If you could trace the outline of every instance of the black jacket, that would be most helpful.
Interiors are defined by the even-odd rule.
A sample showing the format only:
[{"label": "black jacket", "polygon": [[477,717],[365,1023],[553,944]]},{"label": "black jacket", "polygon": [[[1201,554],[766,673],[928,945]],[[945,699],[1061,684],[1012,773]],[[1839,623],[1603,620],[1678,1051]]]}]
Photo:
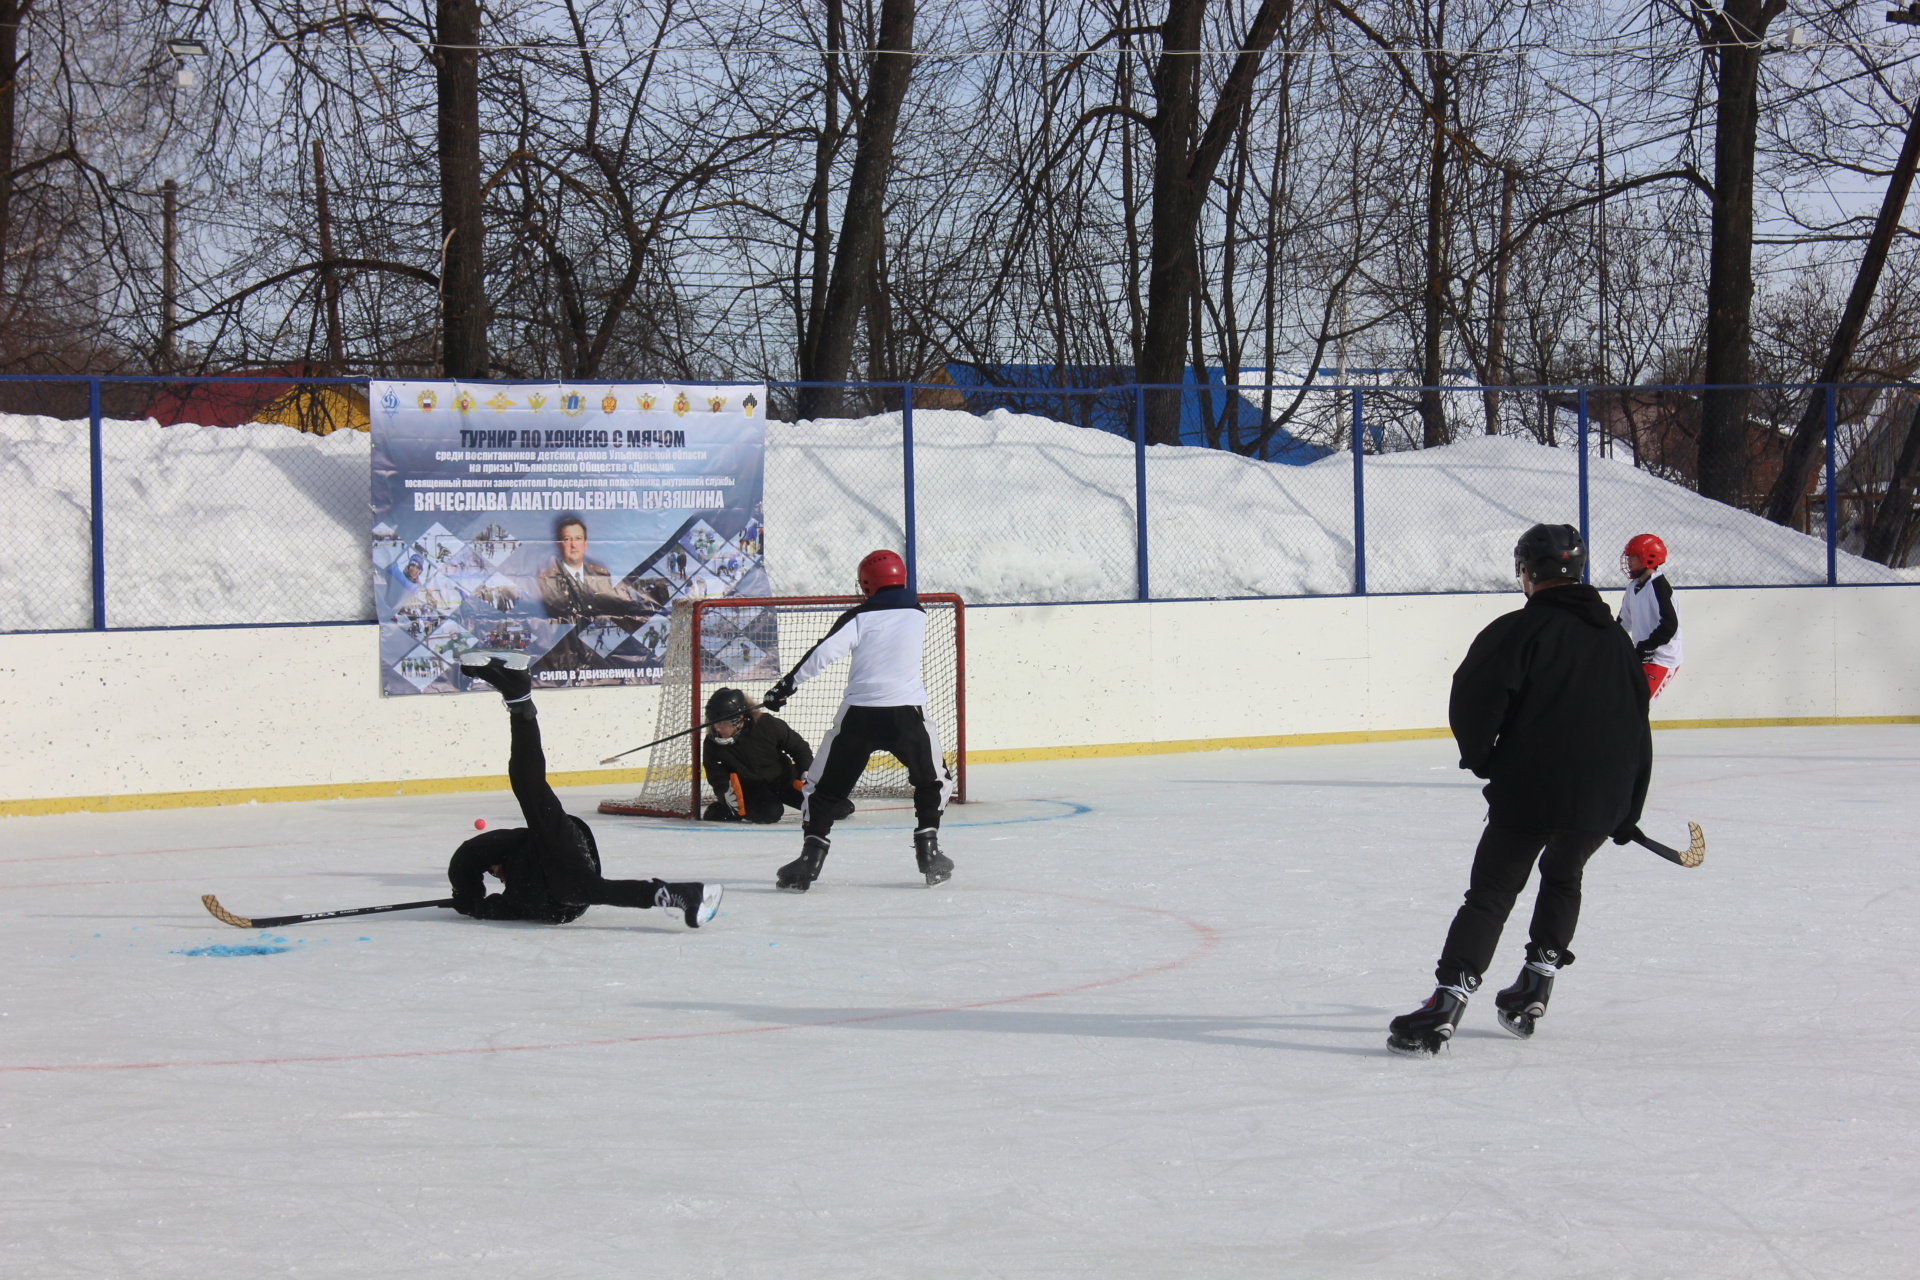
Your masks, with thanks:
[{"label": "black jacket", "polygon": [[1652,763],[1648,684],[1631,643],[1592,585],[1573,584],[1536,590],[1524,608],[1496,619],[1477,636],[1453,679],[1448,718],[1465,768],[1490,781],[1484,791],[1492,824],[1507,827],[1609,834],[1640,818]]},{"label": "black jacket", "polygon": [[[462,843],[449,862],[448,875],[453,897],[473,908],[466,913],[482,919],[523,920],[560,924],[576,919],[586,911],[586,906],[555,903],[551,898],[533,834],[524,828],[505,828],[482,833]],[[601,867],[592,831],[582,819],[567,815],[582,836],[587,857],[597,873]],[[486,895],[483,874],[498,865],[505,892]]]},{"label": "black jacket", "polygon": [[729,774],[738,773],[744,786],[788,786],[796,778],[804,775],[813,762],[814,754],[806,740],[783,721],[772,714],[749,715],[740,731],[725,743],[708,733],[703,742],[702,759],[706,776],[716,795],[724,797],[729,792]]}]

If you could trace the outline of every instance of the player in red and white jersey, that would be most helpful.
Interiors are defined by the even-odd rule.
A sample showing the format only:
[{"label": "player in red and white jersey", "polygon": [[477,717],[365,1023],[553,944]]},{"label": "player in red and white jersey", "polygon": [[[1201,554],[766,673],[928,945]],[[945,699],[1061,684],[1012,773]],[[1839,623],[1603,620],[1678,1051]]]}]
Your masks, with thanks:
[{"label": "player in red and white jersey", "polygon": [[1664,542],[1654,534],[1640,534],[1629,540],[1622,556],[1622,567],[1629,580],[1617,617],[1632,639],[1648,679],[1651,697],[1658,698],[1683,659],[1680,623],[1673,604],[1672,589],[1662,570],[1668,555]]},{"label": "player in red and white jersey", "polygon": [[887,750],[905,765],[914,791],[916,826],[913,839],[917,864],[929,886],[949,880],[954,864],[940,849],[937,833],[942,813],[956,786],[944,762],[937,726],[924,714],[927,697],[921,672],[926,619],[915,592],[908,587],[905,562],[891,550],[870,553],[859,565],[858,582],[864,602],[841,615],[826,634],[763,698],[763,706],[778,712],[798,686],[845,657],[851,662],[841,707],[818,748],[802,788],[803,849],[800,857],[778,870],[777,886],[802,893],[820,876],[835,812],[841,812],[874,751]]}]

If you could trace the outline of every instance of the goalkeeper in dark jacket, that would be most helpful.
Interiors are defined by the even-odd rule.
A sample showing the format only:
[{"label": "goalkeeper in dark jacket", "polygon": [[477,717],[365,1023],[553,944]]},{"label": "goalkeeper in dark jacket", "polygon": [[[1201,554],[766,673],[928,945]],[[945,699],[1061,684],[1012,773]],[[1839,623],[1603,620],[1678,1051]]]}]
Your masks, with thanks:
[{"label": "goalkeeper in dark jacket", "polygon": [[[605,880],[593,834],[585,821],[566,813],[547,781],[543,749],[524,654],[474,654],[465,656],[459,670],[471,679],[494,686],[506,700],[511,734],[509,781],[526,823],[524,828],[487,831],[464,842],[447,865],[455,910],[475,918],[561,924],[577,919],[591,904],[679,910],[688,926],[696,928],[714,917],[723,887],[695,882],[669,883],[658,880]],[[501,882],[504,892],[488,895],[483,878],[489,873]]]},{"label": "goalkeeper in dark jacket", "polygon": [[742,690],[722,687],[708,699],[705,709],[709,730],[702,747],[702,766],[715,797],[702,816],[708,821],[745,821],[762,824],[778,823],[785,809],[802,807],[801,783],[815,756],[805,739],[779,718],[749,704]]}]

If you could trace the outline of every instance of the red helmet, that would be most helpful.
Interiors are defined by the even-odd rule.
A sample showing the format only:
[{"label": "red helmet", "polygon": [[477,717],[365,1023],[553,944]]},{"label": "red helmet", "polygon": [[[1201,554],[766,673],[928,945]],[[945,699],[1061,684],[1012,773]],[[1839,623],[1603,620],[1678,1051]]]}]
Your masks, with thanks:
[{"label": "red helmet", "polygon": [[871,552],[859,563],[857,579],[862,596],[870,596],[884,587],[903,586],[907,583],[907,572],[905,564],[901,557],[893,551],[884,549]]},{"label": "red helmet", "polygon": [[1653,570],[1664,564],[1668,555],[1666,546],[1660,538],[1652,534],[1640,534],[1629,540],[1622,555],[1622,568],[1628,577],[1635,577],[1642,569]]}]

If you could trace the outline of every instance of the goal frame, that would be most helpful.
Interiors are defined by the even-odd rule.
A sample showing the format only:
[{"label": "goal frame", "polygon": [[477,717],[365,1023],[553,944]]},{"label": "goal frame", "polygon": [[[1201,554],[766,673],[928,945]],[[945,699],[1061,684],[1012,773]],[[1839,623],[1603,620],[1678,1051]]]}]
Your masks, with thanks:
[{"label": "goal frame", "polygon": [[[799,606],[852,608],[864,602],[863,596],[812,596],[714,597],[689,602],[690,710],[688,733],[693,740],[690,791],[685,810],[670,810],[625,802],[602,802],[599,811],[697,821],[700,813],[703,775],[700,765],[699,733],[705,728],[701,638],[705,614],[711,609],[730,609]],[[919,592],[918,601],[952,606],[954,621],[954,692],[955,722],[952,727],[955,758],[954,768],[956,788],[951,802],[966,803],[965,603],[958,594],[947,592]],[[619,807],[610,811],[607,806],[616,803]]]}]

